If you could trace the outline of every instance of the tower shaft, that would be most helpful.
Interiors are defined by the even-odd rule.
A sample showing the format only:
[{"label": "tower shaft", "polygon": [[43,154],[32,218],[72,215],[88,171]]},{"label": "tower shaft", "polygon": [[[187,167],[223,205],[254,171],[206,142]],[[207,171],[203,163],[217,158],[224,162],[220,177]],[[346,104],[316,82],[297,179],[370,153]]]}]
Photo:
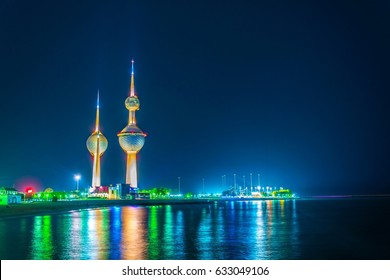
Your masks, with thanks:
[{"label": "tower shaft", "polygon": [[129,112],[129,119],[128,124],[131,125],[137,124],[136,123],[135,111],[131,110]]},{"label": "tower shaft", "polygon": [[136,158],[137,152],[127,152],[127,159],[126,178],[126,184],[130,184],[132,188],[137,188],[137,160]]},{"label": "tower shaft", "polygon": [[96,153],[94,155],[93,168],[92,187],[96,187],[101,185],[100,170],[100,153],[99,149],[100,143],[100,138],[98,134],[97,139]]}]

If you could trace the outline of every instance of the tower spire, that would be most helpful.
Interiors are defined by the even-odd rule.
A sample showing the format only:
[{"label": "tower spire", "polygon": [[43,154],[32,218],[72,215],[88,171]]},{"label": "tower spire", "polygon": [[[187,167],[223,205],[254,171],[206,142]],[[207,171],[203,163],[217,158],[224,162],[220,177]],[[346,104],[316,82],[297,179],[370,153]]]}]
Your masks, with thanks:
[{"label": "tower spire", "polygon": [[99,130],[99,88],[97,94],[97,99],[96,114],[96,127],[95,131],[98,132]]},{"label": "tower spire", "polygon": [[135,96],[134,85],[134,61],[132,58],[132,64],[131,79],[130,92],[130,96]]}]

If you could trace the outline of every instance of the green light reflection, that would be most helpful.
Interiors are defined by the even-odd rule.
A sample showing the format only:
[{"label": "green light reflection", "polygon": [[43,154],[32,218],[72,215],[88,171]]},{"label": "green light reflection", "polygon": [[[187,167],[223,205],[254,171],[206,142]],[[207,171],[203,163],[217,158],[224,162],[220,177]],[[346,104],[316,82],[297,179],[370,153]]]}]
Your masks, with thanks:
[{"label": "green light reflection", "polygon": [[148,241],[148,251],[149,259],[158,259],[159,255],[160,247],[161,249],[160,244],[158,228],[158,220],[157,213],[159,209],[157,208],[160,206],[151,206],[149,212],[149,225],[148,230],[149,228]]},{"label": "green light reflection", "polygon": [[31,246],[32,247],[31,252],[31,259],[40,260],[46,260],[53,259],[53,245],[51,223],[51,218],[50,214],[45,216],[37,216],[34,218],[34,222]]}]

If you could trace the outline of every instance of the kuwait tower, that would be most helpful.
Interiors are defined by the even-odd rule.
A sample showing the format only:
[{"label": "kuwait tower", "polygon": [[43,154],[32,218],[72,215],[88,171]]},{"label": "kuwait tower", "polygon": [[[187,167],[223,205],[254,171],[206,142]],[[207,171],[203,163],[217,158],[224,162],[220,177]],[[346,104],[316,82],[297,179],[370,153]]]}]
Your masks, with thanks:
[{"label": "kuwait tower", "polygon": [[139,110],[140,104],[139,100],[135,93],[134,86],[134,60],[132,60],[131,82],[129,95],[125,101],[125,106],[129,111],[129,115],[128,124],[118,135],[121,148],[126,152],[127,156],[126,179],[126,184],[130,184],[132,188],[138,188],[137,179],[137,153],[140,151],[144,144],[146,135],[136,124],[135,112]]},{"label": "kuwait tower", "polygon": [[107,148],[108,142],[105,136],[101,132],[99,128],[99,91],[98,93],[97,99],[96,116],[96,124],[95,131],[88,138],[86,142],[87,148],[93,157],[92,183],[91,187],[93,188],[97,187],[101,185],[100,170],[100,158]]}]

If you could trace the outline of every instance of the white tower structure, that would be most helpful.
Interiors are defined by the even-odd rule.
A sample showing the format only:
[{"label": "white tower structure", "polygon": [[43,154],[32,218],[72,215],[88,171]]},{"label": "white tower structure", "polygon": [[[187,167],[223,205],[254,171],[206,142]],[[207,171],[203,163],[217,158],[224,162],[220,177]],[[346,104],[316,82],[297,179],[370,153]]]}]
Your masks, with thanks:
[{"label": "white tower structure", "polygon": [[130,184],[134,188],[138,188],[137,173],[137,153],[140,151],[144,144],[146,135],[136,124],[135,112],[140,109],[140,103],[138,98],[135,93],[134,86],[134,60],[132,60],[131,82],[129,95],[125,101],[125,106],[129,111],[129,115],[128,124],[118,135],[121,148],[126,152],[127,156],[126,179],[126,184]]},{"label": "white tower structure", "polygon": [[86,142],[86,146],[93,158],[92,182],[91,188],[97,187],[101,185],[100,166],[100,158],[106,150],[108,146],[108,142],[105,136],[101,132],[99,128],[99,91],[97,97],[96,118],[96,122],[95,131],[88,138]]}]

